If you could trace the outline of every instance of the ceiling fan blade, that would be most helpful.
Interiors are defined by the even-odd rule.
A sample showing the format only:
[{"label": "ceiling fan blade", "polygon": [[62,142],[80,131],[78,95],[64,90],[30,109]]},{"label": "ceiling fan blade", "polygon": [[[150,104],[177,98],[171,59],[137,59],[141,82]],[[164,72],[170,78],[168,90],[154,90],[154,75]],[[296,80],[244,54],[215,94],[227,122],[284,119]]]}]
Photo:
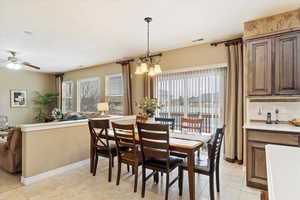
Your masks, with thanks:
[{"label": "ceiling fan blade", "polygon": [[33,65],[27,62],[23,62],[22,64],[29,67],[39,70],[40,70],[40,67]]}]

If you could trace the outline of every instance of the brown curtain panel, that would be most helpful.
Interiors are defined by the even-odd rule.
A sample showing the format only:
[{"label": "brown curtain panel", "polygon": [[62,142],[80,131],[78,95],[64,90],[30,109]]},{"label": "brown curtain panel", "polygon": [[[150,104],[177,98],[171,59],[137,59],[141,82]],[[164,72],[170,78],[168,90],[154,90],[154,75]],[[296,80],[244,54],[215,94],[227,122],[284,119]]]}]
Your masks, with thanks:
[{"label": "brown curtain panel", "polygon": [[237,162],[241,164],[243,161],[243,101],[244,103],[243,94],[243,47],[242,42],[236,42],[234,43],[229,43],[225,44],[227,48],[228,65],[227,76],[227,88],[226,97],[225,120],[226,127],[225,142],[225,160],[232,162]]},{"label": "brown curtain panel", "polygon": [[147,72],[144,76],[144,97],[153,98],[154,96],[154,84],[153,77],[149,76]]},{"label": "brown curtain panel", "polygon": [[62,88],[63,78],[64,74],[59,74],[55,75],[55,83],[56,87],[54,88],[56,88],[56,92],[59,96],[58,95],[57,107],[62,110]]},{"label": "brown curtain panel", "polygon": [[133,113],[132,93],[131,72],[130,62],[123,62],[122,64],[122,68],[123,86],[123,114],[126,115],[132,115]]}]

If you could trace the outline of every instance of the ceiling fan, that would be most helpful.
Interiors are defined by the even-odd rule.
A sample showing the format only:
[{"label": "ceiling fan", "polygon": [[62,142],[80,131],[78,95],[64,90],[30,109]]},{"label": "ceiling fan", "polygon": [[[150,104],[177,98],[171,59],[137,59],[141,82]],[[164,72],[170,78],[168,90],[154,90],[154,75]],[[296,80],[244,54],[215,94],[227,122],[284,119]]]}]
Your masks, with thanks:
[{"label": "ceiling fan", "polygon": [[22,66],[24,66],[32,68],[38,70],[40,70],[40,67],[33,65],[28,62],[25,62],[21,60],[16,57],[16,52],[14,51],[8,51],[10,55],[8,56],[7,61],[4,62],[4,66],[10,69],[18,70],[22,68]]}]

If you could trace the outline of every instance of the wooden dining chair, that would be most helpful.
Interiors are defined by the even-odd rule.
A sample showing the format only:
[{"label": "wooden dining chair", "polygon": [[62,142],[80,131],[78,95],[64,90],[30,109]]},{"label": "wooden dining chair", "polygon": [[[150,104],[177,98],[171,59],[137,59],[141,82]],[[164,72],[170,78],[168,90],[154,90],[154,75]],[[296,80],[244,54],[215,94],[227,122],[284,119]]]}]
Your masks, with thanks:
[{"label": "wooden dining chair", "polygon": [[269,200],[268,196],[268,192],[266,191],[262,191],[260,196],[260,200]]},{"label": "wooden dining chair", "polygon": [[111,181],[111,177],[113,164],[114,157],[118,156],[117,155],[117,149],[116,145],[110,145],[108,138],[109,120],[95,120],[89,119],[88,123],[91,137],[91,149],[93,152],[94,156],[93,160],[93,164],[92,168],[93,176],[97,175],[96,174],[98,162],[98,156],[104,157],[109,159],[109,170],[108,179],[109,183]]},{"label": "wooden dining chair", "polygon": [[[182,134],[186,132],[183,130],[188,130],[187,134],[190,133],[195,133],[201,135],[203,121],[205,120],[201,119],[195,119],[185,118],[181,118],[181,126],[180,126]],[[198,160],[200,157],[200,150],[198,150],[197,152]],[[202,142],[206,142],[208,141],[204,141]]]},{"label": "wooden dining chair", "polygon": [[[182,160],[176,157],[170,156],[169,137],[169,129],[168,125],[156,124],[151,124],[137,123],[142,155],[142,199],[145,195],[145,185],[147,180],[152,176],[157,184],[159,180],[158,172],[166,173],[166,183],[165,200],[169,199],[168,198],[168,192],[170,187],[178,180],[178,176],[173,180],[169,183],[169,173],[178,167]],[[146,177],[146,169],[154,170],[151,174]]]},{"label": "wooden dining chair", "polygon": [[136,115],[136,123],[145,123],[148,119],[148,117],[144,115]]},{"label": "wooden dining chair", "polygon": [[[134,188],[134,192],[138,191],[137,190],[138,176],[138,168],[142,163],[142,156],[140,151],[139,150],[138,145],[138,141],[136,141],[135,134],[135,129],[133,124],[126,125],[122,124],[119,124],[112,122],[112,125],[114,133],[115,140],[117,148],[118,162],[118,171],[116,185],[119,185],[120,181],[121,167],[122,163],[127,164],[127,168],[130,164],[133,168],[134,174],[135,175]],[[123,148],[126,147],[128,148]]]},{"label": "wooden dining chair", "polygon": [[181,118],[181,128],[180,126],[182,133],[186,129],[191,132],[196,133],[202,134],[201,133],[203,121],[203,119],[193,119],[185,118]]},{"label": "wooden dining chair", "polygon": [[[221,191],[220,190],[219,175],[219,170],[220,154],[223,136],[225,128],[226,127],[217,129],[211,141],[208,145],[208,154],[209,158],[208,159],[207,166],[199,165],[201,164],[196,164],[195,167],[194,172],[200,174],[209,176],[210,197],[210,200],[214,200],[214,172],[216,175],[216,184],[217,192]],[[179,192],[181,196],[182,194],[183,174],[183,170],[187,170],[188,168],[189,167],[185,164],[181,164],[179,168]]]},{"label": "wooden dining chair", "polygon": [[168,124],[171,130],[174,130],[175,128],[175,119],[173,118],[169,118],[155,117],[155,121],[160,122],[162,124]]}]

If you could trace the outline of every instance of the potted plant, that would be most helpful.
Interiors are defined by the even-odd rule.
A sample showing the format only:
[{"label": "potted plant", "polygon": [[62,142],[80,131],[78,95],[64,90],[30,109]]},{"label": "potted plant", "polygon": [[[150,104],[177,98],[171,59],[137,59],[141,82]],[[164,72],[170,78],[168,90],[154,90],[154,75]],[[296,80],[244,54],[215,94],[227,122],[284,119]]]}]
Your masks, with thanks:
[{"label": "potted plant", "polygon": [[163,105],[158,103],[157,99],[153,98],[147,98],[147,97],[143,99],[140,101],[141,102],[137,104],[138,108],[140,108],[144,114],[148,116],[149,118],[153,118],[157,109],[161,109],[163,106]]},{"label": "potted plant", "polygon": [[35,119],[40,122],[48,122],[53,120],[51,115],[50,114],[50,113],[55,106],[56,106],[58,97],[59,95],[56,93],[49,92],[43,94],[39,92],[35,92],[36,95],[33,100],[33,104],[35,105],[35,111],[34,109],[35,115]]}]

